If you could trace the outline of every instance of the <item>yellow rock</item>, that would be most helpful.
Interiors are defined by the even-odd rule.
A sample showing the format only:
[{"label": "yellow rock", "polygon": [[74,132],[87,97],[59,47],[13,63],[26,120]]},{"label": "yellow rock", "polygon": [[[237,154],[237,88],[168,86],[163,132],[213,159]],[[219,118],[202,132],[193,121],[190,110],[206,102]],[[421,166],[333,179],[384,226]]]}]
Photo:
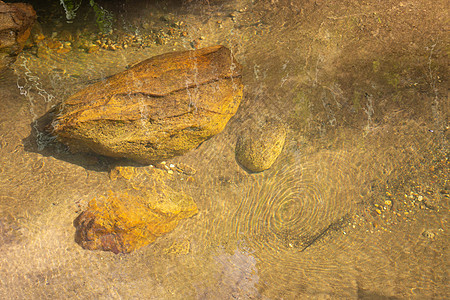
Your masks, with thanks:
[{"label": "yellow rock", "polygon": [[106,156],[127,158],[144,163],[151,163],[183,154],[224,129],[227,122],[236,112],[242,97],[243,87],[241,80],[241,67],[234,59],[229,49],[222,46],[213,46],[204,49],[170,53],[153,57],[137,64],[125,71],[88,87],[67,99],[59,108],[58,114],[52,123],[52,130],[59,140],[75,151],[92,151]]},{"label": "yellow rock", "polygon": [[[167,186],[161,178],[163,171],[158,170],[154,172],[155,179],[151,180],[153,184],[143,183],[125,191],[114,192],[110,191],[108,195],[91,200],[87,210],[80,214],[74,222],[76,229],[76,242],[86,249],[111,251],[115,253],[128,253],[147,244],[152,242],[158,237],[173,230],[180,220],[193,216],[198,212],[197,206],[191,197],[182,192],[178,192]],[[129,175],[129,172],[123,173]]]}]

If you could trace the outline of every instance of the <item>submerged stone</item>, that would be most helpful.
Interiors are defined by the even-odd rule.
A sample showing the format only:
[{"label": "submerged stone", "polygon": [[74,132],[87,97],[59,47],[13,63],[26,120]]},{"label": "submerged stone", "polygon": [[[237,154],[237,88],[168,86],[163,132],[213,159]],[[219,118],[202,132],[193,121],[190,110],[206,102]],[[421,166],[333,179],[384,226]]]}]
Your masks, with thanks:
[{"label": "submerged stone", "polygon": [[136,182],[130,181],[133,187],[127,190],[116,192],[110,191],[108,195],[97,198],[90,201],[87,210],[80,214],[74,222],[76,229],[76,242],[86,249],[111,251],[115,253],[128,253],[152,242],[158,237],[173,230],[182,219],[191,217],[198,212],[197,206],[191,197],[182,192],[177,192],[165,184],[162,180],[158,180],[164,172],[156,169],[152,175],[154,179],[149,183],[135,186]]},{"label": "submerged stone", "polygon": [[30,34],[33,25],[36,19],[36,13],[30,4],[22,3],[5,3],[0,0],[0,71],[14,62],[17,56],[22,50]]},{"label": "submerged stone", "polygon": [[175,52],[156,56],[141,62],[127,70],[88,87],[73,95],[60,105],[57,116],[52,123],[52,130],[59,140],[75,151],[90,151],[110,157],[127,158],[144,163],[151,163],[183,154],[223,130],[230,118],[236,113],[242,97],[243,87],[241,80],[241,67],[234,59],[229,49],[223,46],[213,46],[193,51]]},{"label": "submerged stone", "polygon": [[263,122],[263,124],[256,124],[242,133],[237,140],[235,152],[237,162],[248,171],[253,172],[260,172],[270,168],[281,152],[284,145],[287,132],[286,126],[281,122],[274,119],[268,119]]}]

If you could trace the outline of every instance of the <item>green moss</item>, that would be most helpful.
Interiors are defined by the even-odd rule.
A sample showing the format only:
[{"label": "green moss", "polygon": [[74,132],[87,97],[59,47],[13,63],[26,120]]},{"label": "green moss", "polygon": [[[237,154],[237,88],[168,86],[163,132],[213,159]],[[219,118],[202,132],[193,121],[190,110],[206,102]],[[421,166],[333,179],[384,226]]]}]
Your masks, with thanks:
[{"label": "green moss", "polygon": [[310,105],[309,101],[305,99],[305,100],[301,102],[298,108],[299,117],[300,116],[303,118],[301,119],[308,120],[311,116],[311,112],[309,107]]},{"label": "green moss", "polygon": [[294,99],[295,107],[293,110],[293,118],[298,121],[300,126],[306,126],[311,117],[310,104],[310,102],[308,98],[305,94],[305,93],[301,91],[297,95]]},{"label": "green moss", "polygon": [[[99,5],[93,0],[90,0],[89,3],[93,10],[95,14],[96,19],[96,23],[102,33],[107,33],[111,31],[114,18],[113,14]],[[64,9],[66,14],[66,19],[71,22],[76,16],[76,12],[82,3],[81,0],[59,0]]]},{"label": "green moss", "polygon": [[81,0],[77,3],[76,3],[72,0],[60,0],[60,2],[64,9],[66,14],[66,18],[69,22],[70,21],[74,19],[76,15],[76,11],[77,11],[81,4]]},{"label": "green moss", "polygon": [[101,32],[106,33],[110,32],[112,29],[112,25],[114,18],[113,14],[109,11],[103,8],[97,4],[94,0],[90,0],[90,4],[94,11],[96,16],[96,22]]},{"label": "green moss", "polygon": [[359,91],[354,91],[352,101],[354,110],[357,111],[359,111],[361,109],[361,105],[360,100],[362,95],[361,94]]},{"label": "green moss", "polygon": [[376,61],[373,61],[372,66],[373,72],[376,73],[379,71],[380,67],[380,62],[378,60],[374,60]]},{"label": "green moss", "polygon": [[393,101],[396,102],[401,102],[403,98],[402,95],[402,94],[400,91],[396,93],[393,97]]},{"label": "green moss", "polygon": [[391,73],[385,72],[383,75],[388,84],[395,88],[397,88],[400,80],[400,75],[396,73]]}]

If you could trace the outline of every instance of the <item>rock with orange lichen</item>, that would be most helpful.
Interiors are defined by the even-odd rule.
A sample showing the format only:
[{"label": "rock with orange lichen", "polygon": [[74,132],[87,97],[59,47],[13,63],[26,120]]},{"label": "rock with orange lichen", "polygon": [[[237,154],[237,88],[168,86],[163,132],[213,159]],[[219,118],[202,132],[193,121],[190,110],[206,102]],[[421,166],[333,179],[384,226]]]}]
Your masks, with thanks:
[{"label": "rock with orange lichen", "polygon": [[221,132],[231,117],[236,113],[242,97],[243,87],[241,80],[241,67],[234,59],[229,49],[223,46],[212,46],[197,50],[168,53],[145,60],[116,75],[87,87],[64,101],[59,108],[50,128],[60,141],[68,145],[74,151],[90,151],[110,157],[127,158],[144,163],[152,163],[180,155],[194,148],[207,139]]},{"label": "rock with orange lichen", "polygon": [[182,219],[191,217],[198,212],[197,206],[191,197],[182,192],[178,192],[169,187],[161,180],[156,180],[150,185],[135,185],[126,191],[114,192],[110,191],[108,195],[91,200],[87,209],[78,216],[74,223],[76,230],[76,242],[86,249],[111,251],[115,253],[128,253],[147,244],[152,242],[158,237],[173,230]]}]

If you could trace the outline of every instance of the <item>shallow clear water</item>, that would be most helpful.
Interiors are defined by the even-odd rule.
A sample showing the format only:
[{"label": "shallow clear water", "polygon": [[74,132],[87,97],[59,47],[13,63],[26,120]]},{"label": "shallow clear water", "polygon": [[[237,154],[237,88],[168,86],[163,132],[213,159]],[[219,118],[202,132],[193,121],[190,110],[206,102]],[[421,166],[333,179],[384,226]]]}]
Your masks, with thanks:
[{"label": "shallow clear water", "polygon": [[[26,49],[18,58],[12,70],[1,75],[0,83],[0,295],[2,299],[405,299],[443,299],[448,297],[448,205],[450,189],[448,139],[449,118],[447,49],[448,39],[444,31],[445,1],[389,1],[365,5],[348,2],[301,1],[297,2],[280,1],[261,1],[193,2],[173,5],[138,3],[118,12],[117,37],[132,34],[145,40],[148,28],[165,30],[178,21],[177,35],[164,34],[164,42],[114,51],[101,49],[92,53],[80,50],[36,52],[36,46]],[[224,131],[183,156],[172,159],[167,163],[184,163],[197,170],[191,181],[174,174],[171,186],[192,196],[200,209],[197,215],[181,222],[175,230],[131,254],[84,250],[75,242],[73,221],[91,199],[120,187],[108,175],[109,162],[94,155],[71,154],[48,146],[48,141],[37,131],[39,119],[53,106],[94,81],[124,70],[127,65],[161,53],[192,48],[195,40],[199,47],[217,44],[227,45],[244,68],[244,97],[238,112],[230,121]],[[270,170],[250,175],[236,163],[234,151],[236,140],[243,130],[264,116],[275,116],[288,124],[289,130],[283,151]],[[52,19],[42,23],[44,36],[66,29],[75,31],[78,22],[52,27]]]}]

